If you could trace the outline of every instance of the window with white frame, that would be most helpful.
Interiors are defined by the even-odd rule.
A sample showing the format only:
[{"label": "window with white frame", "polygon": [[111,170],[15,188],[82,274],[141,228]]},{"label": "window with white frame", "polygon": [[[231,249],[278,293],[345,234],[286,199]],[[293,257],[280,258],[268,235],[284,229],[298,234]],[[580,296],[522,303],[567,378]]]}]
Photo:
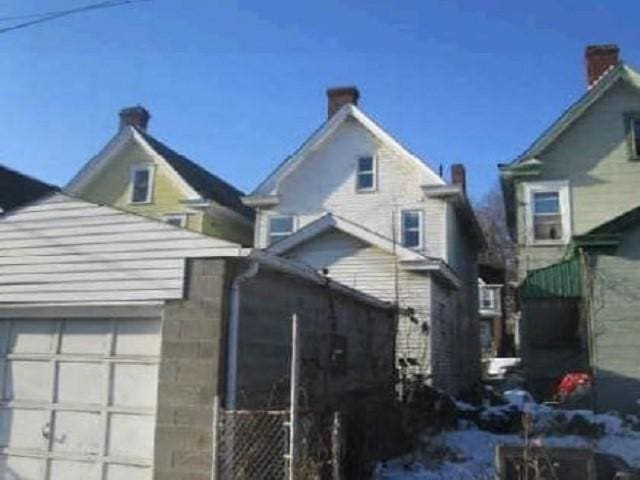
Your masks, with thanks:
[{"label": "window with white frame", "polygon": [[423,227],[423,212],[419,210],[403,210],[401,216],[401,239],[403,247],[412,248],[421,248],[423,241],[422,237]]},{"label": "window with white frame", "polygon": [[481,286],[480,289],[480,305],[481,309],[486,310],[495,310],[497,306],[496,301],[496,290],[493,288],[485,286]]},{"label": "window with white frame", "polygon": [[290,215],[281,215],[277,216],[273,216],[269,218],[268,233],[268,243],[270,245],[289,235],[294,232],[294,217]]},{"label": "window with white frame", "polygon": [[571,235],[570,228],[569,185],[564,181],[554,181],[550,182],[537,182],[524,185],[529,200],[528,219],[528,235],[531,243],[567,243]]},{"label": "window with white frame", "polygon": [[131,203],[147,203],[151,201],[151,196],[153,181],[153,165],[144,165],[132,168],[131,173],[131,197],[130,199]]},{"label": "window with white frame", "polygon": [[376,189],[376,171],[375,158],[372,156],[363,156],[358,158],[356,181],[356,191],[361,192],[372,191]]},{"label": "window with white frame", "polygon": [[183,228],[186,227],[187,219],[187,214],[166,214],[163,218],[166,223],[174,226]]}]

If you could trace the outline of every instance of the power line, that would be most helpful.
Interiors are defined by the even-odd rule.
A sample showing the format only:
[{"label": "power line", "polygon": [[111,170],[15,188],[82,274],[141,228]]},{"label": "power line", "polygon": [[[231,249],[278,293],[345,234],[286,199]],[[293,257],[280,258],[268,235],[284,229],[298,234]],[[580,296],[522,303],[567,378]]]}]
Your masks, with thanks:
[{"label": "power line", "polygon": [[151,0],[108,0],[75,8],[66,10],[54,11],[28,15],[0,17],[0,21],[28,20],[23,22],[5,27],[0,29],[0,34],[6,33],[14,30],[26,28],[34,25],[54,20],[62,17],[93,10],[111,8],[121,6],[128,4],[138,3]]}]

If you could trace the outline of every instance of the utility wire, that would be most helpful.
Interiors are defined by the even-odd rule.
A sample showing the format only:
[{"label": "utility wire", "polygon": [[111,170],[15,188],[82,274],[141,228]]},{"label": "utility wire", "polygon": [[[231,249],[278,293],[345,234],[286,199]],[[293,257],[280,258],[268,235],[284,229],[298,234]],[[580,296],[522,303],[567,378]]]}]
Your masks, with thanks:
[{"label": "utility wire", "polygon": [[115,7],[151,0],[109,0],[100,2],[66,10],[48,12],[37,14],[8,17],[0,17],[0,21],[4,21],[27,20],[27,21],[8,26],[0,29],[0,34],[6,33],[14,30],[26,28],[34,25],[54,20],[63,17],[88,11]]}]

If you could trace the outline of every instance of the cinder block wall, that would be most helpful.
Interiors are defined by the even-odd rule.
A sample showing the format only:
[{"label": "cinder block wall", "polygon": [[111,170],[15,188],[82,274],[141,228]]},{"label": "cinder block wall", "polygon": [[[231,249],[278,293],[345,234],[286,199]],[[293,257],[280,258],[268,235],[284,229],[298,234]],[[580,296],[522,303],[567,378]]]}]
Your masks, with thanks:
[{"label": "cinder block wall", "polygon": [[168,302],[163,315],[162,342],[162,355],[159,373],[157,422],[155,440],[155,480],[210,480],[211,473],[213,406],[214,398],[218,393],[223,350],[221,340],[225,336],[223,319],[226,315],[226,289],[227,266],[225,260],[215,259],[194,259],[188,264],[185,300]]},{"label": "cinder block wall", "polygon": [[[374,392],[378,395],[392,394],[394,377],[394,319],[389,311],[371,306],[349,296],[332,291],[325,287],[261,267],[259,274],[243,286],[241,302],[238,387],[239,408],[277,408],[288,405],[292,315],[298,313],[301,339],[301,353],[300,374],[302,393],[302,402],[314,409],[336,404],[357,393]],[[344,364],[332,361],[332,352],[345,348]]]}]

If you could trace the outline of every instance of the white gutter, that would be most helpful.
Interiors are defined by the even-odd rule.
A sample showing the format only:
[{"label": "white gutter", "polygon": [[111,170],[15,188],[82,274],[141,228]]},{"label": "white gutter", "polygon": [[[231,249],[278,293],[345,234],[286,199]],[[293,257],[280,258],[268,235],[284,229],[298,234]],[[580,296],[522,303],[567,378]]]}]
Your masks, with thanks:
[{"label": "white gutter", "polygon": [[260,264],[253,260],[246,271],[236,276],[232,283],[230,295],[230,305],[228,331],[228,345],[227,364],[226,385],[225,406],[227,410],[235,410],[236,405],[237,383],[237,369],[239,329],[240,297],[240,288],[243,283],[253,277],[258,273]]}]

